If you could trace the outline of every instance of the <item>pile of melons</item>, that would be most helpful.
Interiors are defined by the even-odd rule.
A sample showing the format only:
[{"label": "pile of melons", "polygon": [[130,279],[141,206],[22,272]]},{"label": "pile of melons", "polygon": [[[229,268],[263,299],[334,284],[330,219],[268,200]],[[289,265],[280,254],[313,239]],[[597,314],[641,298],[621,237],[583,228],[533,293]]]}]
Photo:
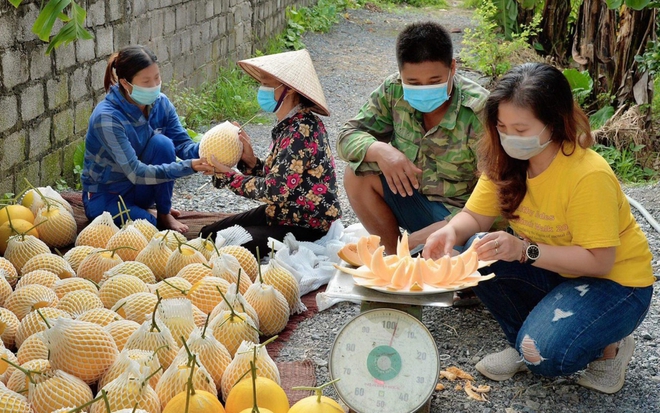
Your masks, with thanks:
[{"label": "pile of melons", "polygon": [[[279,386],[279,371],[260,340],[260,336],[272,336],[283,330],[291,313],[301,308],[298,283],[295,277],[274,259],[262,269],[253,255],[242,246],[223,244],[219,249],[211,240],[198,238],[190,241],[175,231],[160,231],[146,220],[128,221],[120,229],[107,212],[96,218],[79,235],[68,202],[44,188],[35,188],[23,196],[23,205],[13,204],[0,209],[0,237],[7,233],[0,263],[0,411],[47,413],[68,411],[80,406],[88,413],[128,411],[155,413],[168,412],[207,412],[209,404],[217,411],[225,411],[218,400],[227,400],[226,412],[238,412],[253,405],[243,406],[246,385],[251,393],[250,362],[255,364],[258,378],[257,391],[265,402],[262,411],[285,413],[289,408],[287,396]],[[52,251],[74,244],[62,257]],[[235,387],[240,395],[231,397]],[[193,401],[185,409],[186,398]]]}]

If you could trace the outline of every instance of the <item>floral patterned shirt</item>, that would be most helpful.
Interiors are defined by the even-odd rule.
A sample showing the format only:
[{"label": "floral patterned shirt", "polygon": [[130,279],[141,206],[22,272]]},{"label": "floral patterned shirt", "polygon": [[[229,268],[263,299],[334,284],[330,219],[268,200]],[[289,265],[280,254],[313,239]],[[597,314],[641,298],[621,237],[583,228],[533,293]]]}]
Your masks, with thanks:
[{"label": "floral patterned shirt", "polygon": [[254,168],[250,169],[241,161],[237,167],[242,173],[232,172],[215,175],[213,181],[216,188],[224,187],[242,196],[264,202],[269,205],[266,210],[270,225],[290,225],[327,231],[330,227],[331,223],[341,217],[341,209],[337,194],[337,183],[334,160],[324,124],[310,109],[299,106],[291,111],[289,115],[275,126],[272,131],[272,142],[269,155],[263,160],[258,159]]}]

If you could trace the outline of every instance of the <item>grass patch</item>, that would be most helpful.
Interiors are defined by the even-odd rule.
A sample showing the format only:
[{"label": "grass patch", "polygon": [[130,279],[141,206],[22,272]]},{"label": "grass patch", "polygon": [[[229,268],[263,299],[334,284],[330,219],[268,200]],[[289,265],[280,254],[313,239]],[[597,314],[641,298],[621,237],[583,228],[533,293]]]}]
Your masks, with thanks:
[{"label": "grass patch", "polygon": [[[215,82],[207,82],[197,88],[180,88],[173,84],[170,85],[170,91],[172,101],[176,108],[184,127],[195,130],[226,120],[244,122],[260,110],[256,97],[258,83],[234,64],[230,62],[230,67],[221,67]],[[269,119],[264,115],[263,119],[256,119],[256,121],[265,121]]]}]

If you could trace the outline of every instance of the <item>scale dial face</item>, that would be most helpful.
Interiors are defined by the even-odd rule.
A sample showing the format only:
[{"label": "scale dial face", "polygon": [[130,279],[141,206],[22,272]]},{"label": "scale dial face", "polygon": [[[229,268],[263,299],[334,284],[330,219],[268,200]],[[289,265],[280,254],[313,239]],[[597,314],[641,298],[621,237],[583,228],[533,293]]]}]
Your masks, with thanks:
[{"label": "scale dial face", "polygon": [[440,369],[438,351],[433,338],[427,328],[416,318],[399,310],[389,309],[376,309],[362,313],[346,324],[338,334],[331,350],[329,365],[331,379],[341,378],[334,385],[340,398],[353,410],[360,413],[405,412],[412,412],[422,407],[432,395],[436,385]]}]

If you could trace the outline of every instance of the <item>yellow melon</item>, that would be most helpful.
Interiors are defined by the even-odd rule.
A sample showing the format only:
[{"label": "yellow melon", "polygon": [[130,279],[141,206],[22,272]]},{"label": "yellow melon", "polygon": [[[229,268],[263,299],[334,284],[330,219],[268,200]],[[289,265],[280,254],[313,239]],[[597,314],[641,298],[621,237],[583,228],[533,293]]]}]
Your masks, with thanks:
[{"label": "yellow melon", "polygon": [[246,313],[253,321],[256,327],[259,328],[258,314],[254,309],[245,299],[241,294],[235,292],[236,284],[231,284],[225,296],[224,300],[219,303],[213,310],[210,315],[212,321],[221,311],[230,311],[230,307],[229,304],[238,312]]},{"label": "yellow melon", "polygon": [[16,285],[16,289],[19,289],[27,285],[33,284],[37,284],[45,286],[51,288],[60,278],[54,273],[50,271],[46,270],[40,270],[36,269],[27,273],[24,272],[23,275]]},{"label": "yellow melon", "polygon": [[[70,319],[71,317],[68,313],[63,310],[51,307],[46,307],[31,312],[24,317],[20,322],[17,329],[15,338],[17,346],[20,348],[25,340],[29,337],[39,332],[44,331],[51,326],[55,319],[62,317]],[[48,326],[44,320],[44,317],[48,321]]]},{"label": "yellow melon", "polygon": [[158,229],[152,223],[145,219],[137,219],[133,221],[133,226],[141,232],[148,241],[152,239],[155,234],[158,233]]},{"label": "yellow melon", "polygon": [[[19,369],[14,369],[8,380],[6,385],[9,390],[22,394],[28,394],[29,385],[30,383],[29,379],[24,372]],[[48,371],[50,368],[50,362],[46,359],[36,359],[21,363],[19,358],[18,364],[25,370],[36,372]],[[39,377],[36,374],[34,376]]]},{"label": "yellow melon", "polygon": [[190,290],[187,296],[192,302],[196,306],[202,311],[208,314],[210,314],[217,305],[222,301],[222,297],[220,291],[224,294],[226,294],[230,284],[224,279],[217,277],[205,277],[193,285]]},{"label": "yellow melon", "polygon": [[229,122],[225,121],[209,129],[203,136],[200,142],[199,149],[199,155],[203,158],[207,158],[210,162],[212,155],[221,163],[230,167],[235,167],[241,157],[243,149],[242,141],[239,138],[239,132],[240,128]]},{"label": "yellow melon", "polygon": [[176,274],[176,278],[177,277],[185,279],[194,285],[198,281],[207,276],[213,276],[212,269],[208,264],[198,263],[194,263],[186,265]]},{"label": "yellow melon", "polygon": [[[140,373],[138,369],[130,368],[114,380],[105,385],[103,389],[106,391],[108,401],[111,412],[116,412],[122,409],[142,409],[149,413],[161,413],[161,404],[155,391],[150,385],[145,385],[146,378]],[[107,413],[106,406],[102,399],[91,406],[90,413]]]},{"label": "yellow melon", "polygon": [[88,322],[96,324],[104,327],[111,323],[123,320],[123,318],[118,314],[106,308],[96,308],[85,311],[81,314],[75,320]]},{"label": "yellow melon", "polygon": [[118,355],[118,351],[112,336],[97,324],[62,318],[57,318],[51,328],[42,333],[47,340],[50,354],[51,367],[63,370],[78,377],[89,384],[98,381],[109,367],[113,364]]},{"label": "yellow melon", "polygon": [[68,278],[76,276],[75,272],[67,260],[55,254],[38,254],[27,261],[21,269],[21,273],[25,274],[35,270],[47,270],[52,272],[62,279]]},{"label": "yellow melon", "polygon": [[124,347],[125,350],[138,349],[153,352],[157,352],[159,361],[165,370],[169,367],[178,352],[180,346],[174,339],[168,327],[157,318],[154,320],[149,320],[144,322],[128,339]]},{"label": "yellow melon", "polygon": [[241,267],[249,277],[252,282],[255,282],[258,272],[258,264],[257,260],[253,254],[246,248],[239,245],[228,245],[219,249],[220,254],[224,253],[232,255],[237,259]]},{"label": "yellow melon", "polygon": [[207,314],[203,312],[193,304],[192,306],[193,312],[193,316],[195,321],[195,325],[200,328],[204,327],[206,323],[208,316]]},{"label": "yellow melon", "polygon": [[[238,283],[240,292],[243,295],[253,283],[248,275],[242,268],[237,258],[233,255],[225,253],[221,253],[220,255],[212,260],[213,275],[227,280],[230,283]],[[239,281],[239,272],[241,276]]]},{"label": "yellow melon", "polygon": [[42,332],[40,332],[29,337],[24,341],[18,350],[16,356],[17,354],[18,363],[22,365],[33,360],[47,360],[49,356],[48,348],[44,340]]},{"label": "yellow melon", "polygon": [[180,245],[173,251],[168,260],[165,270],[166,277],[174,277],[182,269],[186,266],[193,263],[202,263],[206,264],[207,262],[206,258],[197,250],[187,245]]},{"label": "yellow melon", "polygon": [[149,380],[149,385],[154,389],[163,373],[160,367],[157,354],[150,351],[135,349],[121,351],[115,362],[107,371],[98,384],[98,388],[102,388],[106,385],[120,376],[133,365],[137,363],[141,375],[145,377],[152,376]]},{"label": "yellow melon", "polygon": [[98,294],[103,304],[107,308],[112,308],[119,300],[127,297],[132,294],[140,292],[150,292],[148,286],[141,280],[133,275],[117,274],[102,284]]},{"label": "yellow melon", "polygon": [[15,286],[18,280],[18,271],[10,261],[3,257],[0,257],[0,275],[3,275],[6,280],[12,287]]},{"label": "yellow melon", "polygon": [[172,299],[163,299],[156,313],[156,318],[168,327],[178,347],[182,346],[196,326],[194,319],[191,301],[184,298],[174,298]]},{"label": "yellow melon", "polygon": [[136,261],[144,264],[150,268],[155,276],[156,280],[161,280],[166,278],[166,271],[167,263],[172,251],[167,245],[165,240],[157,238],[152,238],[147,245],[138,255],[135,260]]},{"label": "yellow melon", "polygon": [[4,412],[19,413],[33,413],[30,405],[25,397],[8,389],[6,389],[3,385],[0,389],[0,411]]},{"label": "yellow melon", "polygon": [[17,332],[20,322],[14,313],[5,308],[0,307],[0,338],[5,347],[9,347],[10,348],[14,347]]},{"label": "yellow melon", "polygon": [[212,256],[216,251],[215,245],[213,241],[207,238],[197,237],[197,238],[187,241],[187,245],[191,246],[201,252],[207,260],[210,260]]},{"label": "yellow melon", "polygon": [[60,408],[85,404],[93,399],[93,394],[88,384],[76,377],[61,370],[51,370],[41,374],[41,380],[36,384],[31,384],[29,388],[28,399],[35,413],[49,413]]},{"label": "yellow melon", "polygon": [[39,237],[39,233],[34,224],[26,220],[20,219],[12,219],[11,223],[8,221],[0,225],[0,254],[4,254],[7,247],[9,238],[14,235],[23,234]]},{"label": "yellow melon", "polygon": [[259,345],[249,341],[243,341],[238,349],[234,358],[225,371],[222,380],[222,391],[223,399],[226,400],[232,388],[245,373],[250,370],[250,361],[254,362],[257,369],[257,375],[260,377],[265,377],[276,382],[279,386],[281,383],[279,371],[275,363],[267,352],[265,345]]},{"label": "yellow melon", "polygon": [[245,295],[245,299],[254,309],[257,312],[259,320],[259,328],[262,334],[266,336],[272,336],[282,331],[286,326],[288,322],[290,313],[288,304],[284,296],[272,286],[256,281],[247,291]]},{"label": "yellow melon", "polygon": [[47,244],[38,238],[31,235],[16,235],[11,237],[10,238],[4,256],[17,270],[20,276],[20,270],[28,260],[34,256],[44,253],[50,253],[50,249]]},{"label": "yellow melon", "polygon": [[118,274],[123,274],[135,276],[147,284],[152,284],[156,282],[155,276],[152,270],[144,263],[136,261],[125,261],[105,272],[100,283],[101,285],[109,278]]},{"label": "yellow melon", "polygon": [[186,389],[185,391],[181,392],[171,399],[163,411],[163,413],[178,413],[186,411],[186,406],[188,406],[188,413],[194,413],[212,412],[215,413],[225,413],[225,411],[217,396],[211,393],[201,390],[197,390],[192,394]]},{"label": "yellow melon", "polygon": [[140,293],[134,293],[125,298],[118,301],[116,303],[111,310],[114,311],[125,319],[134,321],[140,324],[142,324],[149,316],[153,311],[158,301],[158,299],[155,294],[144,292]]},{"label": "yellow melon", "polygon": [[163,240],[171,251],[173,251],[181,244],[187,242],[187,238],[182,234],[176,231],[168,230],[160,231],[153,235],[152,239]]},{"label": "yellow melon", "polygon": [[51,247],[58,248],[64,247],[74,243],[77,235],[77,225],[74,217],[67,209],[62,206],[51,206],[42,207],[37,213],[35,219],[35,225],[39,224],[38,230],[40,239]]},{"label": "yellow melon", "polygon": [[289,409],[289,403],[287,395],[280,385],[271,379],[264,377],[256,377],[254,381],[249,374],[233,387],[227,397],[226,402],[226,413],[239,413],[245,411],[251,412],[254,401],[255,394],[254,389],[256,386],[256,400],[260,412],[269,411],[273,413],[287,413]]},{"label": "yellow melon", "polygon": [[300,292],[299,283],[295,276],[282,265],[276,258],[272,258],[262,273],[263,281],[266,284],[272,285],[276,289],[284,296],[288,304],[291,314],[296,314],[306,310],[305,306],[300,299]]},{"label": "yellow melon", "polygon": [[[192,360],[187,353],[183,353],[175,358],[169,367],[163,374],[155,388],[162,405],[165,406],[176,395],[186,390],[188,381],[191,374]],[[196,359],[197,364],[192,373],[192,385],[195,390],[207,391],[217,397],[217,390],[213,379],[208,372],[197,356]]]},{"label": "yellow melon", "polygon": [[[220,343],[213,335],[210,329],[206,330],[198,328],[193,330],[187,341],[187,345],[191,352],[198,355],[198,360],[203,364],[215,383],[217,389],[221,388],[222,375],[232,360],[231,356],[225,346]],[[186,348],[181,348],[177,356],[183,357],[186,352]]]},{"label": "yellow melon", "polygon": [[130,320],[121,319],[118,321],[114,321],[106,325],[104,328],[107,332],[111,334],[119,351],[124,350],[124,346],[128,339],[140,326],[137,322]]},{"label": "yellow melon", "polygon": [[220,312],[210,323],[208,327],[212,332],[213,336],[229,351],[230,355],[234,356],[243,341],[250,341],[255,343],[259,343],[259,332],[256,327],[253,320],[245,313],[236,312],[231,310]]},{"label": "yellow melon", "polygon": [[6,361],[8,361],[17,365],[18,361],[16,355],[10,350],[4,347],[0,347],[0,385],[6,384],[13,373],[17,369]]},{"label": "yellow melon", "polygon": [[110,213],[106,211],[100,215],[93,219],[77,236],[75,244],[77,246],[89,246],[97,248],[105,248],[112,236],[118,232],[119,228],[116,226]]},{"label": "yellow melon", "polygon": [[72,214],[74,213],[73,209],[69,202],[64,199],[61,195],[50,186],[34,188],[32,188],[25,193],[21,201],[22,205],[30,209],[32,213],[36,216],[38,210],[45,206],[47,202],[57,205],[63,206],[66,210]]},{"label": "yellow melon", "polygon": [[165,279],[151,287],[154,294],[158,293],[157,294],[164,299],[171,298],[186,298],[192,286],[188,281],[182,278],[174,277],[170,277],[172,278]]},{"label": "yellow melon", "polygon": [[78,267],[83,260],[91,253],[97,249],[95,247],[87,246],[76,246],[65,253],[63,257],[71,266],[74,271],[77,272]]},{"label": "yellow melon", "polygon": [[5,308],[11,311],[21,320],[31,311],[44,307],[55,307],[59,301],[55,293],[50,288],[36,284],[31,284],[14,291],[5,301]]},{"label": "yellow melon", "polygon": [[66,279],[61,279],[57,281],[53,284],[51,288],[56,294],[59,300],[68,293],[74,291],[84,290],[97,294],[98,290],[94,283],[84,278],[73,277]]},{"label": "yellow melon", "polygon": [[88,255],[80,264],[77,271],[78,277],[91,280],[97,284],[101,281],[104,273],[119,264],[123,262],[123,260],[119,255],[112,251],[106,250],[96,250]]},{"label": "yellow melon", "polygon": [[125,261],[133,261],[138,255],[147,245],[148,241],[141,232],[130,223],[128,223],[121,229],[111,237],[106,246],[106,249],[111,250],[116,249],[119,256]]},{"label": "yellow melon", "polygon": [[7,278],[9,276],[8,272],[1,268],[0,269],[0,307],[3,305],[5,301],[13,291],[12,287]]},{"label": "yellow melon", "polygon": [[8,205],[0,209],[0,225],[10,221],[19,220],[24,220],[34,224],[34,215],[29,209],[22,205],[18,204],[14,204],[12,205]]},{"label": "yellow melon", "polygon": [[57,308],[65,311],[73,317],[76,318],[89,310],[104,308],[103,303],[97,294],[86,290],[80,290],[76,291],[73,291],[66,294],[60,299],[57,305]]}]

